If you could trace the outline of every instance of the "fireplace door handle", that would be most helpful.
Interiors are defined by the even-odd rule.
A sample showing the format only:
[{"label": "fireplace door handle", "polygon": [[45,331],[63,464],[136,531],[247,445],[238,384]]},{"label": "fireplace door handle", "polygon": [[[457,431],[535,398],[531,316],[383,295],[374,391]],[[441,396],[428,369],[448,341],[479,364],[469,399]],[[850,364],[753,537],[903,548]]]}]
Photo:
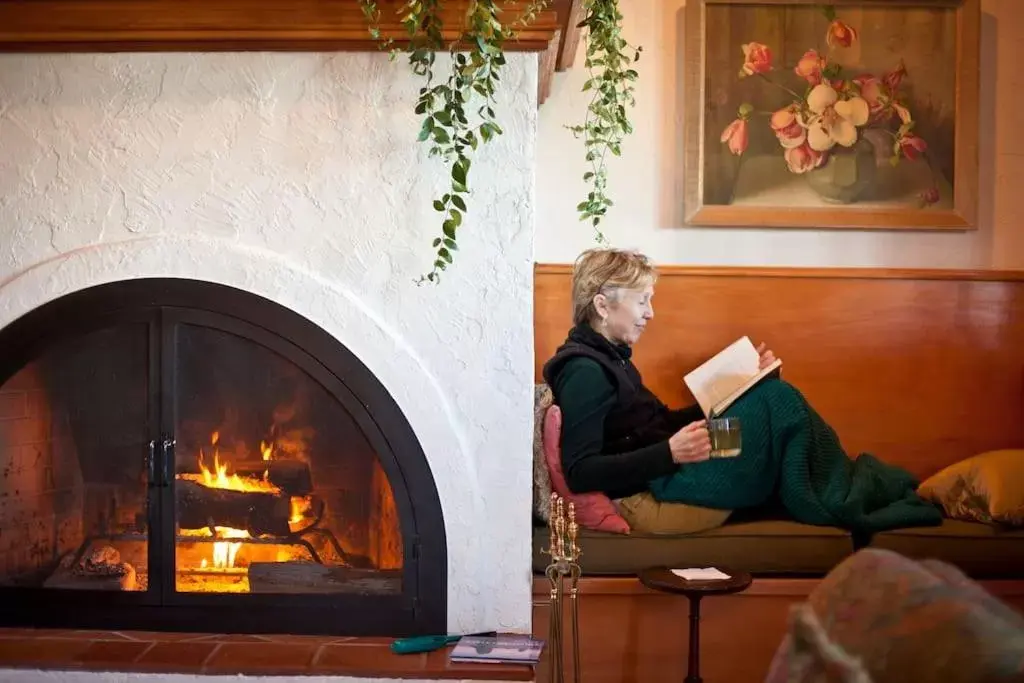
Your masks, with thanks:
[{"label": "fireplace door handle", "polygon": [[165,488],[170,486],[170,482],[173,477],[175,467],[174,463],[176,440],[171,438],[165,438],[161,443],[162,458],[163,458],[162,478],[160,486]]},{"label": "fireplace door handle", "polygon": [[149,440],[148,445],[146,461],[147,485],[152,488],[158,487],[156,463],[156,440]]}]

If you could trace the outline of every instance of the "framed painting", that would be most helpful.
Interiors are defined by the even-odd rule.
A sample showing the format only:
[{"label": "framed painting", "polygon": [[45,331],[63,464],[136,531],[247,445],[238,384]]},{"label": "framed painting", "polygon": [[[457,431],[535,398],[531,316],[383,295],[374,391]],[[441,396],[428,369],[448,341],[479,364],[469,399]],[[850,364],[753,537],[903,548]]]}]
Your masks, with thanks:
[{"label": "framed painting", "polygon": [[684,106],[683,195],[685,223],[698,226],[887,229],[969,230],[977,228],[980,0],[840,0],[829,4],[807,0],[687,0],[684,19]]}]

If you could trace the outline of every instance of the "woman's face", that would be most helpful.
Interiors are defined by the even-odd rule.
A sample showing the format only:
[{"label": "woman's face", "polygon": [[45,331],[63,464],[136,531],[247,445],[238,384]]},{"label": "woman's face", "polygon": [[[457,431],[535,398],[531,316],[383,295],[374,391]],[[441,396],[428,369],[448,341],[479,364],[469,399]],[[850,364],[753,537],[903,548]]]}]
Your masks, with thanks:
[{"label": "woman's face", "polygon": [[653,284],[641,289],[620,289],[608,296],[600,294],[595,298],[595,307],[601,319],[597,330],[614,343],[634,344],[644,332],[647,324],[654,316],[652,300],[654,293]]}]

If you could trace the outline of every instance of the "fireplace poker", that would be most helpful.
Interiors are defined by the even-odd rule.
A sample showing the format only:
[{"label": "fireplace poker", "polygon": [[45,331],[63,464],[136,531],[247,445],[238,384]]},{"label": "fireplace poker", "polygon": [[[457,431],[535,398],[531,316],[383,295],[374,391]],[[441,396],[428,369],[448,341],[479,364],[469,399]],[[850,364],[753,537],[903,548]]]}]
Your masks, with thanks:
[{"label": "fireplace poker", "polygon": [[497,632],[491,631],[461,635],[447,635],[419,636],[396,639],[390,646],[391,651],[397,654],[408,654],[429,652],[437,650],[447,645],[455,643],[463,637],[475,636],[484,637],[497,637]]}]

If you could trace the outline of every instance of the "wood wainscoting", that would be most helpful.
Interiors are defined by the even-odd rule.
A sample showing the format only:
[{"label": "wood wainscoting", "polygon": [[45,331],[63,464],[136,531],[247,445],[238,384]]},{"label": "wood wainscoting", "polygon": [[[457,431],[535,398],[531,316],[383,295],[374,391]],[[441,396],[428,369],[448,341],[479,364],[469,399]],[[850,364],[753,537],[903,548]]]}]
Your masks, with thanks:
[{"label": "wood wainscoting", "polygon": [[[663,267],[656,289],[655,318],[636,348],[635,361],[649,387],[671,406],[693,402],[681,379],[685,373],[742,335],[767,343],[784,363],[782,377],[799,388],[838,433],[849,453],[870,452],[923,478],[954,462],[988,449],[1024,446],[1024,272],[920,270]],[[535,276],[535,333],[536,377],[540,382],[542,366],[565,337],[571,323],[571,265],[537,265]]]},{"label": "wood wainscoting", "polygon": [[[679,683],[686,675],[688,620],[688,604],[685,598],[648,590],[632,577],[584,577],[581,581],[580,613],[580,666],[582,683]],[[774,655],[786,631],[790,606],[805,600],[818,581],[814,579],[757,579],[743,594],[708,597],[701,602],[701,677],[706,681],[720,683],[762,683]],[[547,639],[549,622],[549,582],[541,576],[534,579],[533,634]],[[982,581],[984,588],[1024,613],[1024,581]],[[572,663],[569,654],[570,618],[566,596],[563,623],[566,681],[572,681]],[[546,656],[536,674],[537,683],[551,683]]]}]

